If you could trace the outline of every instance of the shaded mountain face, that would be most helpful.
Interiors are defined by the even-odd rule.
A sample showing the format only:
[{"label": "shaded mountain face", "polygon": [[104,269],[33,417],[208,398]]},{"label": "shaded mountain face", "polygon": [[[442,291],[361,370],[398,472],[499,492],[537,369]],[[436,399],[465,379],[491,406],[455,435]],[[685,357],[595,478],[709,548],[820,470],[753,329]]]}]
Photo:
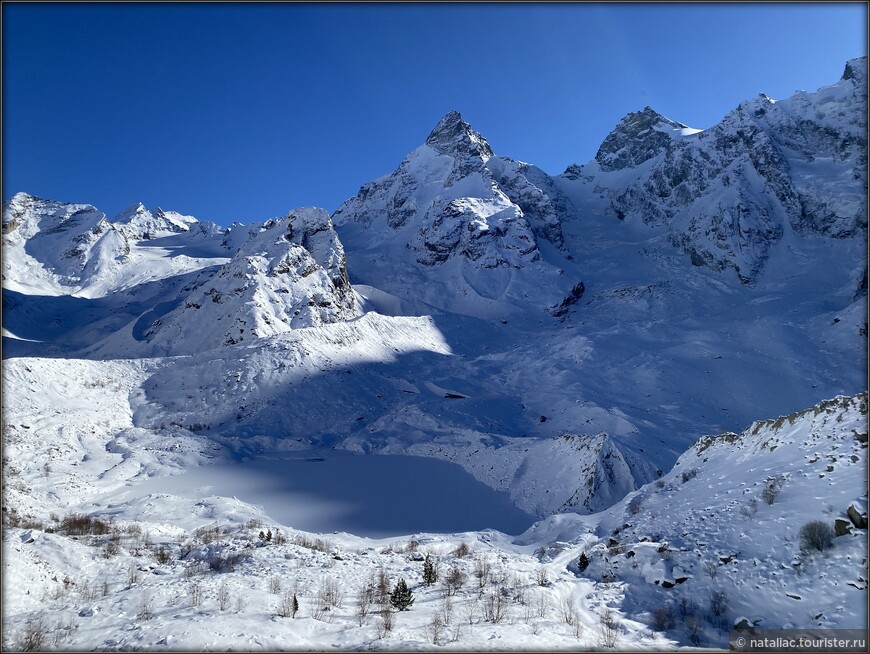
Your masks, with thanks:
[{"label": "shaded mountain face", "polygon": [[800,92],[785,100],[775,102],[763,94],[738,106],[714,127],[700,132],[658,115],[651,108],[626,116],[603,143],[593,162],[585,166],[571,166],[561,177],[563,184],[585,186],[582,192],[606,200],[611,214],[623,220],[639,220],[651,226],[667,226],[671,243],[689,255],[692,264],[719,270],[733,269],[744,284],[753,284],[768,260],[770,249],[790,232],[802,237],[852,238],[866,235],[867,129],[866,57],[849,61],[841,80],[814,93]]}]

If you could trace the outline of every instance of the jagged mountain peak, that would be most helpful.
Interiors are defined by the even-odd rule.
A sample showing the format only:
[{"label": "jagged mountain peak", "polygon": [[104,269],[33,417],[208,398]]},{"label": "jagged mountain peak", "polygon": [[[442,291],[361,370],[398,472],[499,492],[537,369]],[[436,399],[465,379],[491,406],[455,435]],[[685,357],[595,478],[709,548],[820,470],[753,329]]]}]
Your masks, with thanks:
[{"label": "jagged mountain peak", "polygon": [[619,170],[630,167],[635,167],[650,159],[667,147],[672,137],[697,132],[686,125],[668,118],[648,106],[642,110],[627,114],[607,136],[594,157],[603,171]]},{"label": "jagged mountain peak", "polygon": [[440,153],[453,156],[462,155],[477,155],[485,160],[494,155],[492,148],[483,136],[472,129],[471,125],[464,120],[459,112],[452,110],[445,115],[435,126],[427,138],[425,143]]},{"label": "jagged mountain peak", "polygon": [[841,80],[855,80],[858,84],[866,85],[867,60],[867,56],[861,56],[847,61],[844,70]]}]

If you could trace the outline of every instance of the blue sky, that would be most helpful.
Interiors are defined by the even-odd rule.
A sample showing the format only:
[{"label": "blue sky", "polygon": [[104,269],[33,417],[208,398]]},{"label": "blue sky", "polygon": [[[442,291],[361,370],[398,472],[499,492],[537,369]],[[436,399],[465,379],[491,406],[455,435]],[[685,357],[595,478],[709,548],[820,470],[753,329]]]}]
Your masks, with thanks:
[{"label": "blue sky", "polygon": [[48,198],[93,204],[112,217],[135,200],[226,224],[267,219],[299,206],[321,206],[332,212],[364,183],[393,170],[407,153],[422,143],[441,115],[455,108],[490,141],[496,153],[534,163],[554,175],[573,162],[586,163],[621,116],[649,105],[665,115],[698,128],[709,128],[740,102],[762,91],[776,99],[836,82],[847,59],[866,54],[867,3],[748,4],[102,4],[91,5],[3,3],[3,200],[20,190]]}]

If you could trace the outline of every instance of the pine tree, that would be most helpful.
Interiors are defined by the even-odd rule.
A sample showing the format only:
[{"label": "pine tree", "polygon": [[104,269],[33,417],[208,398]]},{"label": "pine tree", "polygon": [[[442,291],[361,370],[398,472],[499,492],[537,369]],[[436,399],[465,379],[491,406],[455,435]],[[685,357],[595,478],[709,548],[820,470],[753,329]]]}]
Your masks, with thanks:
[{"label": "pine tree", "polygon": [[423,577],[424,583],[428,586],[433,585],[437,580],[437,569],[435,564],[432,560],[431,556],[427,554],[424,561],[423,568]]},{"label": "pine tree", "polygon": [[390,604],[399,611],[407,610],[414,602],[414,598],[404,579],[399,579],[390,596]]},{"label": "pine tree", "polygon": [[292,616],[294,619],[297,613],[298,613],[299,607],[299,603],[296,594],[294,593],[292,601]]},{"label": "pine tree", "polygon": [[578,560],[578,567],[581,572],[585,571],[589,564],[589,560],[587,556],[584,551],[580,556]]}]

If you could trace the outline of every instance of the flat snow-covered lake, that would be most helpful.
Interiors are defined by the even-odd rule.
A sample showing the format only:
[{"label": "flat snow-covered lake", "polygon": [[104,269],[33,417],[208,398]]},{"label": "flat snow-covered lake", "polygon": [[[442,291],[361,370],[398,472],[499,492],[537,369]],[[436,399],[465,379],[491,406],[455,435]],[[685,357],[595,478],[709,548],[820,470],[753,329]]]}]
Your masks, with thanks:
[{"label": "flat snow-covered lake", "polygon": [[314,532],[343,531],[363,536],[378,538],[423,532],[450,533],[491,528],[513,535],[524,532],[536,519],[515,507],[504,492],[497,492],[475,479],[456,464],[431,458],[400,455],[355,455],[331,450],[327,452],[310,452],[252,457],[239,462],[202,466],[171,477],[154,478],[134,487],[136,493],[162,492],[198,499],[214,495],[237,498],[247,503],[262,506],[267,515],[289,527]]}]

